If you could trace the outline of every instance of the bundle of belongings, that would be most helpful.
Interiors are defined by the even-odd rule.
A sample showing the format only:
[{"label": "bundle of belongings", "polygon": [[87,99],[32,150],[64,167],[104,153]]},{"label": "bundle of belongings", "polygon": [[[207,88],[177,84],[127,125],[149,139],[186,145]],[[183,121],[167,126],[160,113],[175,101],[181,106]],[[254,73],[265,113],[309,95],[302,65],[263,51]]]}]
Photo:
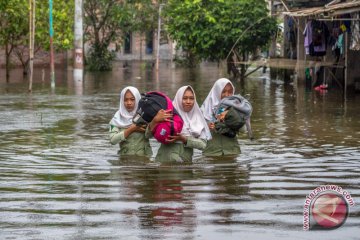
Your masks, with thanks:
[{"label": "bundle of belongings", "polygon": [[252,107],[250,103],[247,99],[240,95],[235,95],[223,98],[218,105],[214,110],[214,114],[217,120],[215,122],[215,129],[217,133],[224,135],[231,138],[234,138],[240,129],[245,125],[247,129],[248,135],[251,140],[253,139],[251,127],[250,123],[250,119],[252,111]]},{"label": "bundle of belongings", "polygon": [[156,115],[160,109],[169,110],[173,113],[172,121],[165,121],[157,124],[153,130],[152,133],[155,139],[164,144],[169,143],[165,140],[170,136],[176,135],[182,131],[183,121],[181,117],[173,106],[171,99],[163,93],[154,91],[143,94],[142,93],[142,97],[139,101],[137,111],[133,119],[133,122],[138,125],[142,125],[150,123]]}]

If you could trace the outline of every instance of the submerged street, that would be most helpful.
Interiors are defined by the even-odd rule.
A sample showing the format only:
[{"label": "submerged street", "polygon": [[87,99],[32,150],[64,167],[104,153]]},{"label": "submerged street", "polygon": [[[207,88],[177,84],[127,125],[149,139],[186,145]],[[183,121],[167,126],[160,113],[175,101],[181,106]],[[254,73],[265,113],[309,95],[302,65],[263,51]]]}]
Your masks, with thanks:
[{"label": "submerged street", "polygon": [[[27,80],[22,79],[21,70],[14,70],[7,84],[1,71],[0,85],[0,239],[238,239],[242,238],[250,239],[357,239],[360,233],[359,183],[360,127],[359,94],[350,97],[345,101],[340,89],[333,88],[323,92],[305,91],[304,86],[282,76],[270,77],[269,70],[263,74],[259,71],[243,82],[234,82],[236,93],[249,96],[254,109],[251,122],[255,140],[250,142],[245,133],[240,133],[238,138],[242,153],[236,157],[216,158],[203,157],[200,152],[196,152],[192,164],[168,166],[161,165],[153,160],[132,157],[120,158],[117,154],[119,146],[112,146],[108,139],[108,123],[118,108],[120,91],[124,86],[133,85],[141,91],[160,90],[173,97],[179,87],[189,84],[193,87],[200,105],[213,84],[218,78],[226,76],[224,71],[215,64],[205,64],[195,69],[171,68],[163,62],[158,76],[147,64],[135,62],[125,69],[117,62],[112,72],[98,73],[85,73],[83,84],[73,81],[71,68],[56,72],[56,88],[51,90],[49,81],[41,82],[42,69],[35,69],[33,92],[27,93]],[[343,226],[333,231],[303,231],[303,210],[306,197],[313,190],[322,185],[336,185],[349,192],[357,204],[349,208],[349,215]],[[151,138],[151,145],[155,153],[160,144]]]}]

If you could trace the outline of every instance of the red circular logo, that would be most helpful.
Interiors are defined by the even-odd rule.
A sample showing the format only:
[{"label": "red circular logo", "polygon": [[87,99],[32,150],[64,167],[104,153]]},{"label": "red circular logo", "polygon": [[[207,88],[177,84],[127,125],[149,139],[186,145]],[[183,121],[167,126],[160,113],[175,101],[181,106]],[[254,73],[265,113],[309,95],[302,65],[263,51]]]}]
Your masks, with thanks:
[{"label": "red circular logo", "polygon": [[345,221],[348,215],[348,207],[347,203],[344,198],[340,195],[335,193],[325,193],[320,195],[313,201],[311,209],[313,218],[319,227],[322,228],[331,229],[340,227]]}]

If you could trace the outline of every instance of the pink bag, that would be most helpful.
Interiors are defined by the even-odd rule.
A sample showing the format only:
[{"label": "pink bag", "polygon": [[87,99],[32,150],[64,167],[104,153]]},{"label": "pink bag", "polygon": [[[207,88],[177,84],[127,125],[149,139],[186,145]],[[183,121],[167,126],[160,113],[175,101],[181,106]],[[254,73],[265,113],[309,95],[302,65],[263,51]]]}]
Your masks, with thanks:
[{"label": "pink bag", "polygon": [[172,122],[169,122],[165,121],[157,124],[153,130],[152,132],[155,139],[160,142],[164,144],[168,144],[169,143],[165,140],[171,135],[172,136],[176,135],[182,131],[183,123],[183,121],[181,117],[173,106],[171,99],[162,93],[158,92],[155,92],[160,95],[161,95],[166,99],[167,103],[167,108],[164,110],[172,110],[173,115]]}]

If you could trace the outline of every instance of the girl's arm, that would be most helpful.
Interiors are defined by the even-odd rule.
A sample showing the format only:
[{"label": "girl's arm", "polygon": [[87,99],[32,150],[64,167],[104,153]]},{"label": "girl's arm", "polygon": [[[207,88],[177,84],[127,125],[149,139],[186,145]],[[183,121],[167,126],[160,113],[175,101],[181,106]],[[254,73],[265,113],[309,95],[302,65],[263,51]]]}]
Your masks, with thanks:
[{"label": "girl's arm", "polygon": [[113,146],[114,145],[120,142],[125,141],[126,137],[125,139],[124,133],[125,129],[122,129],[117,127],[113,125],[110,125],[109,132],[109,136],[110,142]]},{"label": "girl's arm", "polygon": [[195,148],[200,150],[204,150],[206,147],[207,141],[205,139],[192,137],[193,136],[190,136],[186,137],[187,139],[185,146],[186,147],[191,148]]},{"label": "girl's arm", "polygon": [[169,138],[168,142],[171,143],[175,142],[180,141],[184,144],[185,147],[191,148],[195,148],[201,150],[205,149],[207,141],[205,139],[197,138],[190,136],[184,136],[180,134],[179,134],[175,136],[169,136]]},{"label": "girl's arm", "polygon": [[113,125],[110,125],[109,134],[110,139],[110,143],[114,145],[120,142],[122,142],[126,140],[133,132],[145,132],[145,128],[141,126],[137,126],[134,124],[131,125],[131,126],[125,129],[119,128]]}]

